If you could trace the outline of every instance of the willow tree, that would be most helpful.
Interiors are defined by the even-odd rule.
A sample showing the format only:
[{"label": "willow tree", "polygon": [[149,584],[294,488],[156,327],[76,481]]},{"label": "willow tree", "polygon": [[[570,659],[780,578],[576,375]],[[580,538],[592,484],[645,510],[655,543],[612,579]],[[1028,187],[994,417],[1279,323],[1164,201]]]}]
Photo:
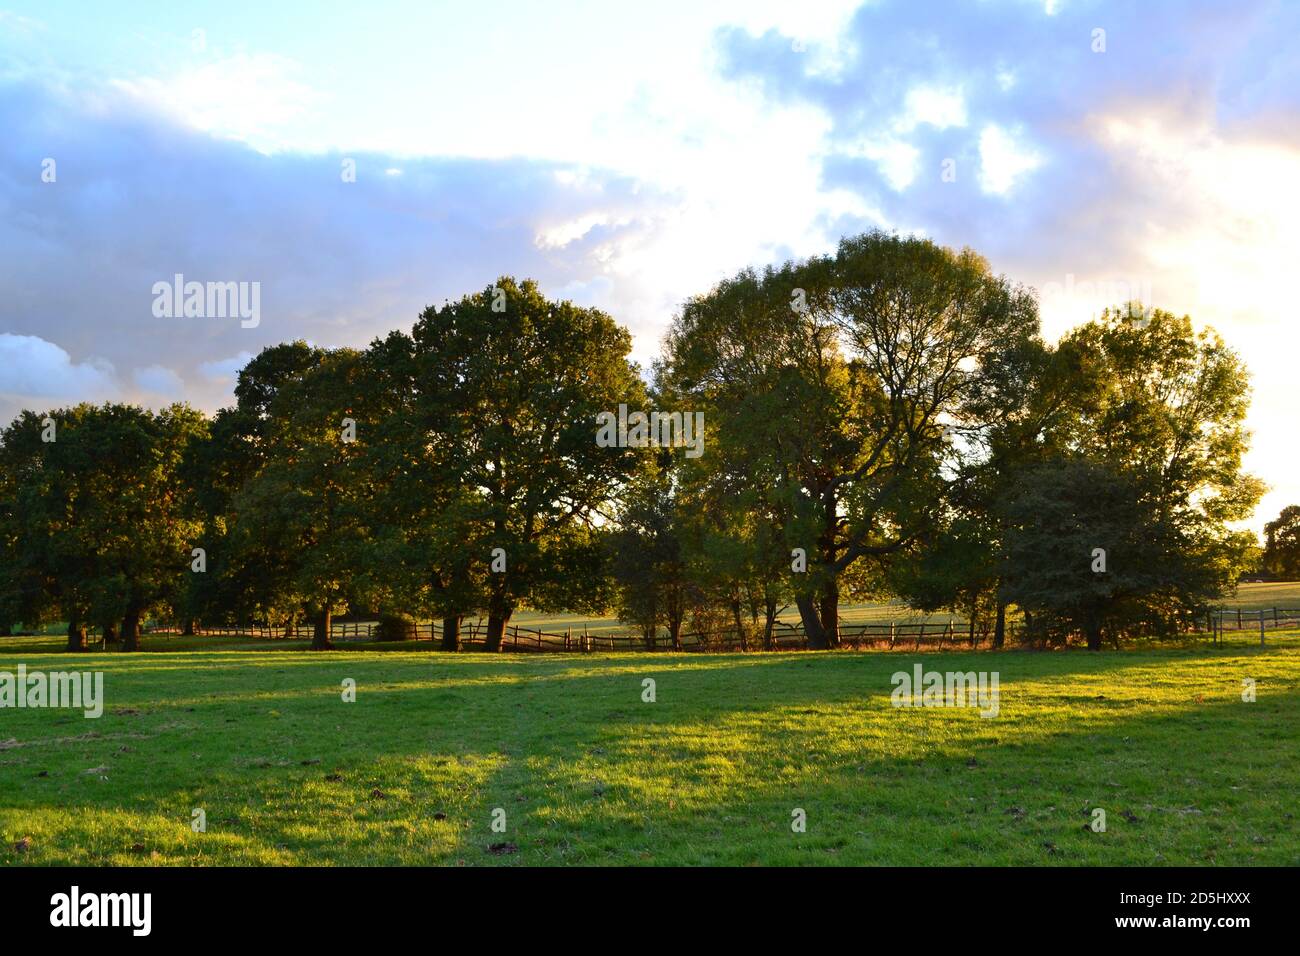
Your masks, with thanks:
[{"label": "willow tree", "polygon": [[806,554],[806,571],[792,563],[791,586],[812,647],[837,645],[841,583],[864,574],[864,562],[881,562],[910,545],[933,523],[951,484],[962,480],[967,460],[982,453],[978,435],[989,427],[986,401],[1005,369],[1004,355],[1038,335],[1037,311],[1033,296],[991,273],[986,262],[971,251],[953,252],[926,240],[874,233],[842,240],[836,254],[757,272],[747,270],[684,305],[666,340],[665,372],[674,392],[706,411],[719,468],[751,486],[773,505],[786,548]]}]

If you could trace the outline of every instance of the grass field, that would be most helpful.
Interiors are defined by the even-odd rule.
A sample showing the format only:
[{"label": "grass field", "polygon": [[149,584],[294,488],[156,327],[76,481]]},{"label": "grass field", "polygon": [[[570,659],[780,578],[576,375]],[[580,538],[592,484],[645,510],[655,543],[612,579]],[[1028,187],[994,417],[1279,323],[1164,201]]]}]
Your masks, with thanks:
[{"label": "grass field", "polygon": [[[58,656],[35,653],[56,642],[37,638],[0,641],[0,668],[74,666],[105,671],[106,710],[96,721],[69,710],[0,709],[0,864],[1098,864],[1300,864],[1295,796],[1300,786],[1300,652],[1286,645],[1259,650],[1249,644],[1115,653],[801,653],[738,655],[607,655],[536,657],[399,651],[327,653],[275,649]],[[890,675],[919,661],[936,670],[998,670],[1001,714],[985,720],[972,708],[893,708]],[[1106,833],[1089,828],[1096,806],[1107,811]],[[1241,700],[1242,678],[1257,681],[1257,701]],[[343,679],[356,680],[356,703],[341,700]],[[206,812],[207,833],[191,832],[195,808]],[[806,833],[790,829],[794,809],[807,812]],[[656,702],[641,701],[645,677],[656,680]],[[497,808],[505,812],[505,833],[490,829]]]}]

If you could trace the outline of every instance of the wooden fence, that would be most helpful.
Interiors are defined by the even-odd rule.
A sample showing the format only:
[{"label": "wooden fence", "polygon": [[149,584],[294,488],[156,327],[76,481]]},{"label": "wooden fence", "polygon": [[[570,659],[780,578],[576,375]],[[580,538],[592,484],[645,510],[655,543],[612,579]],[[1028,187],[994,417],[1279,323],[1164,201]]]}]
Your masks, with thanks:
[{"label": "wooden fence", "polygon": [[[983,624],[972,636],[966,624],[954,621],[944,623],[922,622],[853,623],[840,622],[840,643],[847,647],[911,648],[976,647],[991,642],[991,627]],[[508,625],[503,636],[502,651],[520,652],[673,651],[671,639],[663,631],[653,640],[636,633],[591,632],[585,628],[551,632],[522,625]],[[731,627],[708,632],[688,631],[678,635],[681,651],[725,651],[765,649],[762,634],[747,633],[743,638]],[[196,626],[194,634],[204,636],[244,637],[267,640],[312,638],[312,625],[270,627],[263,625]],[[331,641],[374,641],[378,621],[346,621],[331,624]],[[777,620],[773,632],[770,648],[785,650],[808,648],[808,639],[802,626]],[[487,623],[481,619],[463,623],[460,638],[462,649],[479,650],[486,643]],[[413,624],[414,640],[441,641],[440,622]],[[179,630],[174,626],[149,628],[151,633],[175,635]],[[1018,625],[1007,622],[1008,641]]]},{"label": "wooden fence", "polygon": [[1273,630],[1300,628],[1300,609],[1274,608],[1269,609],[1247,610],[1239,608],[1215,608],[1209,614],[1207,620],[1207,629],[1216,644],[1221,642],[1223,633],[1230,631],[1241,631],[1258,632],[1261,646],[1266,645],[1266,631]]},{"label": "wooden fence", "polygon": [[[966,622],[936,622],[840,623],[840,646],[849,648],[912,649],[976,648],[993,644],[992,622],[982,622],[972,631]],[[529,653],[673,651],[672,641],[662,632],[653,641],[640,634],[596,632],[568,627],[562,632],[509,624],[504,632],[501,651]],[[1263,645],[1267,631],[1300,627],[1300,609],[1245,610],[1237,608],[1215,608],[1206,616],[1204,632],[1197,626],[1192,633],[1205,633],[1217,644],[1225,632],[1258,632]],[[747,633],[743,638],[731,627],[708,632],[683,632],[679,637],[681,651],[713,652],[766,649],[761,634]],[[196,627],[196,634],[267,639],[312,638],[312,626],[274,627],[254,625]],[[374,641],[378,621],[335,621],[331,628],[331,641]],[[807,649],[808,640],[802,625],[776,621],[770,648],[777,650]],[[486,643],[487,622],[481,619],[463,623],[459,641],[463,650],[480,650]],[[414,640],[441,641],[440,622],[413,624]],[[1006,621],[1005,643],[1012,646],[1022,634],[1023,626],[1018,620]],[[176,634],[177,628],[151,628],[152,633]]]}]

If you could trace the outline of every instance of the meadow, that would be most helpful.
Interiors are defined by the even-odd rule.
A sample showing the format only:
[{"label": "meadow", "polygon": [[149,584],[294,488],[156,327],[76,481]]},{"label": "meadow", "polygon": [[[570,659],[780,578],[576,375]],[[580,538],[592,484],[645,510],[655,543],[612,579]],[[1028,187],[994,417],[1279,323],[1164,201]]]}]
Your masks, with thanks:
[{"label": "meadow", "polygon": [[[202,638],[206,650],[177,650],[179,639],[147,638],[145,654],[54,655],[55,637],[0,640],[0,672],[27,667],[103,670],[106,710],[98,720],[67,710],[0,709],[0,863],[7,865],[321,865],[792,864],[1300,865],[1295,802],[1300,772],[1300,633],[1288,632],[1262,650],[1247,640],[1127,652],[1064,652],[495,655],[401,650],[312,653],[280,642],[256,651]],[[891,707],[891,675],[916,663],[938,670],[998,670],[1001,713],[986,720],[973,708]],[[204,811],[206,833],[191,829],[195,809]],[[1096,808],[1106,811],[1106,831],[1092,829]],[[1256,700],[1241,699],[1246,678],[1255,681]],[[342,686],[356,681],[356,702],[344,702]],[[655,701],[644,701],[646,677],[655,681]],[[802,809],[807,831],[791,829]]]}]

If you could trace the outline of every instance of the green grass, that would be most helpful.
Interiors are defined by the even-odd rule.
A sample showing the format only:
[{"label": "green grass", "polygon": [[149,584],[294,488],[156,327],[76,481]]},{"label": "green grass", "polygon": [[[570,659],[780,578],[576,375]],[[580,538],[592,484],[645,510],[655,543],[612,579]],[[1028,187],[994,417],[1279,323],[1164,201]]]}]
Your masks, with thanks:
[{"label": "green grass", "polygon": [[[803,653],[736,655],[444,655],[421,651],[314,653],[297,649],[165,651],[66,657],[34,653],[55,642],[33,638],[0,641],[0,667],[103,669],[108,706],[98,721],[60,710],[0,709],[0,864],[1086,864],[1300,864],[1295,795],[1300,786],[1300,651],[1242,645],[1113,653]],[[935,670],[998,670],[1001,681],[1001,716],[983,720],[973,708],[893,709],[890,676],[919,660]],[[1107,811],[1107,832],[1088,828],[1095,806]],[[193,808],[206,810],[207,833],[190,831]],[[357,702],[341,702],[343,678],[357,681]],[[657,681],[657,702],[641,702],[644,677]],[[795,807],[807,811],[807,833],[790,830]],[[1240,700],[1245,677],[1257,681],[1257,701]],[[490,830],[494,808],[506,811],[506,833]]]},{"label": "green grass", "polygon": [[1245,610],[1255,610],[1277,608],[1295,609],[1300,608],[1300,582],[1269,582],[1265,583],[1246,583],[1239,586],[1236,594],[1222,603],[1228,607],[1240,607]]}]

